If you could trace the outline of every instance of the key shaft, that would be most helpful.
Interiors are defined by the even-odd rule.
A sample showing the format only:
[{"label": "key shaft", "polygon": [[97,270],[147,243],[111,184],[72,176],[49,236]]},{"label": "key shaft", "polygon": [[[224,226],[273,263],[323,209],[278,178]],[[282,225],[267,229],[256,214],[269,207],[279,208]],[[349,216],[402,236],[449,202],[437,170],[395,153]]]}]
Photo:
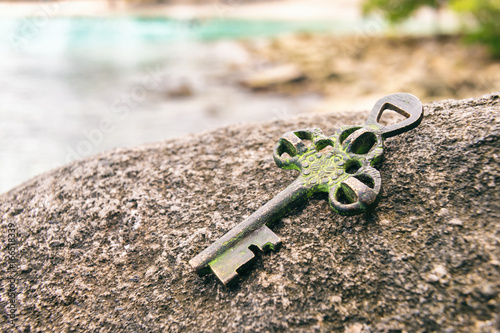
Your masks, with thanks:
[{"label": "key shaft", "polygon": [[[268,247],[272,249],[281,242],[278,237],[267,228],[268,227],[288,213],[294,207],[307,200],[310,191],[299,178],[242,222],[236,226],[200,253],[189,262],[199,275],[203,275],[209,272],[208,267],[211,266],[213,271],[215,266],[220,264],[217,259],[220,257],[228,257],[223,255],[229,251],[235,251],[239,245],[244,244],[248,247],[253,245],[263,250]],[[253,254],[250,258],[236,259],[243,262],[237,262],[236,269],[253,258]],[[258,237],[259,232],[268,236],[266,237]],[[224,259],[222,264],[227,264],[232,270],[231,264],[226,263]],[[269,239],[269,242],[263,244],[261,243]],[[275,238],[269,236],[271,233]],[[264,227],[263,231],[258,230]]]}]

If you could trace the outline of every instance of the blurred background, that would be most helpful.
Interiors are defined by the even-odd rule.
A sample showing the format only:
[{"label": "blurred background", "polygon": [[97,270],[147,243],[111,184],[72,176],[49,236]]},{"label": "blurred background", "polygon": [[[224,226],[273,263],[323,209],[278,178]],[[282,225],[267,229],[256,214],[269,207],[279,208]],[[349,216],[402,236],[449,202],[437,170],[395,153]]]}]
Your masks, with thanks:
[{"label": "blurred background", "polygon": [[277,120],[301,113],[369,110],[377,99],[394,92],[407,92],[417,95],[425,102],[449,98],[468,98],[500,90],[500,0],[294,0],[254,1],[232,0],[182,1],[128,0],[54,1],[0,1],[0,192],[4,192],[38,174],[96,153],[116,147],[125,147],[211,129],[233,123]]}]

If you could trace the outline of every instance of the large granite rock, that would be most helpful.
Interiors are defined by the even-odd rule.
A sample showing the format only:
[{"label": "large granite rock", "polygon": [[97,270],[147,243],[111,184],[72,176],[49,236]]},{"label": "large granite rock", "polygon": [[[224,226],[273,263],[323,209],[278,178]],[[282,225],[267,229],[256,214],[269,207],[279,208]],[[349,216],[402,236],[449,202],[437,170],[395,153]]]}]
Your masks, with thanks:
[{"label": "large granite rock", "polygon": [[[0,197],[1,233],[1,331],[52,332],[178,332],[258,331],[423,332],[494,332],[500,329],[500,237],[499,144],[500,97],[495,94],[481,98],[459,101],[449,100],[426,105],[424,121],[417,129],[386,141],[386,159],[380,168],[385,191],[379,205],[371,214],[343,218],[331,211],[324,197],[315,197],[276,225],[273,230],[283,238],[283,246],[277,252],[263,254],[236,287],[225,288],[212,276],[200,278],[191,271],[188,260],[287,186],[297,174],[276,167],[272,159],[272,148],[283,132],[304,127],[320,126],[326,133],[332,133],[340,124],[362,124],[369,112],[305,116],[261,124],[233,126],[213,131],[129,149],[118,149],[78,161],[33,179]],[[15,325],[8,324],[6,312],[9,308],[9,277],[15,273]],[[6,250],[9,233],[15,235],[16,244]],[[16,265],[7,266],[6,260],[18,258]]]}]

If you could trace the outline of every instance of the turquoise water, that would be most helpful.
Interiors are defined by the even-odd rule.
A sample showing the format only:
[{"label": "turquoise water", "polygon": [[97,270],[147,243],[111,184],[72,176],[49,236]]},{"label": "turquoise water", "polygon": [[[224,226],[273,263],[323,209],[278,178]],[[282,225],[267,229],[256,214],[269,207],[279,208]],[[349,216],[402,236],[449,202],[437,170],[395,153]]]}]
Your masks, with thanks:
[{"label": "turquoise water", "polygon": [[[149,18],[119,17],[113,16],[103,18],[81,17],[60,17],[0,18],[0,42],[12,44],[15,40],[44,40],[64,36],[71,45],[82,43],[95,46],[104,45],[118,45],[129,42],[153,43],[186,40],[210,41],[222,39],[228,39],[270,37],[286,33],[301,32],[332,32],[336,34],[345,34],[350,33],[371,35],[387,31],[388,26],[379,18],[372,17],[355,19],[351,17],[344,20],[316,21],[284,21],[244,20],[221,18],[183,20],[164,18]],[[430,33],[436,31],[436,26],[420,20],[411,20],[397,29],[409,33]],[[453,31],[454,27],[445,25],[440,28],[445,31]]]},{"label": "turquoise water", "polygon": [[90,18],[67,18],[57,17],[45,19],[26,18],[14,19],[0,19],[0,29],[3,33],[4,40],[8,40],[55,37],[59,34],[65,34],[71,43],[89,43],[93,45],[101,45],[105,43],[119,44],[138,39],[142,42],[149,43],[176,41],[189,39],[193,40],[208,41],[227,38],[233,39],[242,38],[269,37],[285,33],[304,31],[335,31],[339,33],[353,31],[354,27],[359,26],[357,22],[335,22],[313,21],[294,22],[284,21],[260,21],[225,19],[187,20],[177,20],[165,18],[134,18],[130,17]]},{"label": "turquoise water", "polygon": [[152,40],[166,38],[175,38],[184,37],[202,40],[214,40],[224,38],[242,38],[269,37],[285,33],[304,31],[326,31],[330,30],[334,27],[332,22],[311,21],[305,22],[267,21],[236,20],[232,19],[186,20],[186,21],[157,18],[159,19],[135,19],[133,22],[140,28],[134,31],[146,38],[151,38]]}]

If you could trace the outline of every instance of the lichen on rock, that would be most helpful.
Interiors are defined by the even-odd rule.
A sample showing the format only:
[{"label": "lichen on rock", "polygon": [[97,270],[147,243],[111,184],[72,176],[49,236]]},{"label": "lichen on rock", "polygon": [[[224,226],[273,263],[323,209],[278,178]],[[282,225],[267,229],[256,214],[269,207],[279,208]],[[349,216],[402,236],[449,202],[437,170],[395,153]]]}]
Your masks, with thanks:
[{"label": "lichen on rock", "polygon": [[[35,178],[0,197],[1,233],[7,235],[11,225],[15,228],[16,289],[14,325],[8,324],[5,309],[0,317],[1,331],[52,332],[74,331],[95,332],[188,332],[241,331],[396,332],[494,332],[500,329],[500,254],[499,237],[500,193],[497,187],[499,180],[500,97],[498,93],[481,98],[458,101],[450,100],[427,104],[423,123],[411,132],[386,140],[386,159],[380,166],[384,190],[383,198],[372,213],[344,218],[332,212],[323,196],[314,197],[272,228],[283,239],[283,246],[275,252],[262,254],[235,287],[225,288],[210,275],[202,278],[193,273],[187,261],[287,186],[297,176],[274,166],[271,149],[282,133],[295,129],[317,126],[329,135],[342,124],[362,124],[369,112],[311,115],[259,124],[231,126],[208,132],[128,149],[117,149],[78,161]],[[7,237],[2,237],[0,278],[4,281],[14,273],[8,267]],[[8,307],[8,287],[2,282],[1,298],[2,310]]]}]

